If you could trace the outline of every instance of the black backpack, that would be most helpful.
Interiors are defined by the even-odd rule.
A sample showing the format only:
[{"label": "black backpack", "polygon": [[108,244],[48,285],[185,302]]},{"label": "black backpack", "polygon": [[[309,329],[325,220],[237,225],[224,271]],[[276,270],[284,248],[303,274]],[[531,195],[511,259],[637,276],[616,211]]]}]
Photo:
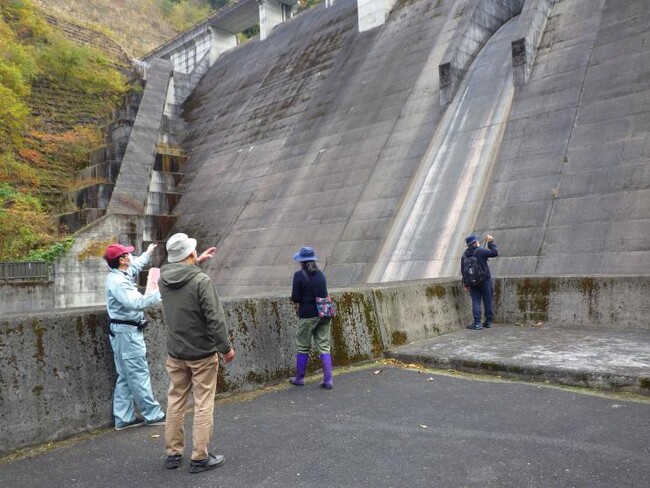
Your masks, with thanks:
[{"label": "black backpack", "polygon": [[462,274],[463,282],[466,286],[479,286],[486,280],[487,276],[486,270],[482,266],[475,254],[476,248],[470,252],[468,249],[463,255],[461,270]]}]

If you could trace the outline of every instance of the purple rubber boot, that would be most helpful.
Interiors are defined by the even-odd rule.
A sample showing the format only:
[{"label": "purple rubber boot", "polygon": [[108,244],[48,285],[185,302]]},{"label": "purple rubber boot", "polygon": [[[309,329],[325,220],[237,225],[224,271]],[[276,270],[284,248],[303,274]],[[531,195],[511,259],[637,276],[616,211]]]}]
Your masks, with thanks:
[{"label": "purple rubber boot", "polygon": [[330,353],[326,353],[320,355],[323,371],[323,380],[320,384],[321,387],[330,390],[333,388],[332,377],[332,361]]},{"label": "purple rubber boot", "polygon": [[294,385],[299,386],[304,386],[304,378],[306,373],[309,355],[305,353],[297,353],[296,358],[296,376],[291,378],[290,378],[289,382]]}]

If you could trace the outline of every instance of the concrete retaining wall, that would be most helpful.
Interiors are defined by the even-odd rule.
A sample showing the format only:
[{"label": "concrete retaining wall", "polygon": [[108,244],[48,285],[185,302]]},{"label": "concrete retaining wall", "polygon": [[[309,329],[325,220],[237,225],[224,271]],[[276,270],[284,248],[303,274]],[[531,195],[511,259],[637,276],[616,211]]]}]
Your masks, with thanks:
[{"label": "concrete retaining wall", "polygon": [[589,327],[621,329],[650,329],[650,323],[645,319],[650,312],[650,305],[645,297],[650,289],[650,276],[638,276],[636,277],[617,277],[503,278],[495,281],[495,321],[502,323],[533,323],[542,322],[564,327]]},{"label": "concrete retaining wall", "polygon": [[[115,374],[106,328],[106,315],[103,307],[0,318],[0,409],[4,418],[0,428],[0,456],[22,447],[57,440],[88,430],[112,425],[111,402]],[[458,280],[450,281],[426,281],[338,290],[333,294],[338,310],[332,330],[334,364],[340,366],[379,357],[390,347],[459,330],[471,320],[469,297]],[[649,322],[640,320],[648,314],[647,297],[650,291],[650,276],[611,278],[511,278],[495,280],[495,309],[497,322],[543,321],[566,327],[575,326],[630,328],[650,328]],[[260,296],[223,301],[237,360],[220,369],[219,391],[234,391],[288,378],[294,366],[293,332],[297,322],[293,305],[286,296]],[[164,405],[168,378],[163,366],[166,357],[164,325],[161,308],[150,310],[151,324],[146,332],[150,368],[155,396]],[[313,372],[318,366],[315,355],[309,366]]]},{"label": "concrete retaining wall", "polygon": [[36,282],[32,281],[25,281],[23,282],[0,283],[0,315],[4,314],[23,313],[32,313],[36,311],[52,310],[54,303],[54,290],[51,281]]},{"label": "concrete retaining wall", "polygon": [[[80,233],[75,235],[75,241],[66,255],[55,262],[54,301],[53,306],[44,310],[65,309],[76,307],[101,306],[105,303],[104,279],[108,268],[103,257],[104,252],[107,246],[116,242],[137,247],[134,254],[139,255],[142,251],[139,238],[142,234],[143,224],[142,217],[135,215],[113,215],[106,215],[87,226]],[[0,305],[0,315],[2,309]]]}]

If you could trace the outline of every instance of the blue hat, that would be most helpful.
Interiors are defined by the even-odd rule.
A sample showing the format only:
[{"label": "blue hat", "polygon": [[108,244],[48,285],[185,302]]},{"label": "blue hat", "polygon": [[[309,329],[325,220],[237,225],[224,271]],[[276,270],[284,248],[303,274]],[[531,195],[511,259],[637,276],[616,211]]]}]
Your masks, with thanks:
[{"label": "blue hat", "polygon": [[293,255],[293,260],[297,262],[314,261],[318,261],[318,259],[315,255],[313,248],[309,247],[302,247],[299,252],[298,252]]},{"label": "blue hat", "polygon": [[475,242],[480,241],[480,236],[479,236],[475,234],[470,234],[465,240],[467,246],[468,246]]}]

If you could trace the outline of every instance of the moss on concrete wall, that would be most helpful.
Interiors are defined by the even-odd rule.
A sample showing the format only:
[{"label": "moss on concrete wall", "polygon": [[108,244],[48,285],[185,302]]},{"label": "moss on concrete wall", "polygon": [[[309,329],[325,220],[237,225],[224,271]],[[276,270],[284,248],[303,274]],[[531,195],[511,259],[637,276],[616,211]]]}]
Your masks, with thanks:
[{"label": "moss on concrete wall", "polygon": [[[112,425],[111,400],[114,382],[114,366],[108,338],[105,309],[73,310],[62,313],[4,317],[0,322],[0,405],[4,419],[0,426],[0,456],[27,445],[57,440],[92,428]],[[456,281],[433,283],[422,282],[360,288],[331,293],[338,309],[332,324],[333,357],[335,367],[382,356],[386,349],[417,340],[462,329],[470,312],[470,298]],[[496,314],[502,323],[543,319],[558,327],[650,327],[642,318],[650,287],[650,277],[578,278],[512,278],[495,280]],[[275,381],[283,381],[291,375],[295,362],[294,332],[298,322],[294,306],[287,296],[268,296],[223,301],[230,337],[237,354],[236,360],[219,368],[219,392],[230,391]],[[150,324],[145,333],[154,394],[161,403],[165,403],[168,380],[164,367],[166,356],[164,318],[160,307],[149,311]],[[316,354],[313,350],[309,370],[313,372],[321,367]]]},{"label": "moss on concrete wall", "polygon": [[550,279],[525,279],[516,285],[518,301],[518,309],[522,316],[523,320],[531,320],[548,321],[548,310],[551,292],[555,290],[555,283]]}]

